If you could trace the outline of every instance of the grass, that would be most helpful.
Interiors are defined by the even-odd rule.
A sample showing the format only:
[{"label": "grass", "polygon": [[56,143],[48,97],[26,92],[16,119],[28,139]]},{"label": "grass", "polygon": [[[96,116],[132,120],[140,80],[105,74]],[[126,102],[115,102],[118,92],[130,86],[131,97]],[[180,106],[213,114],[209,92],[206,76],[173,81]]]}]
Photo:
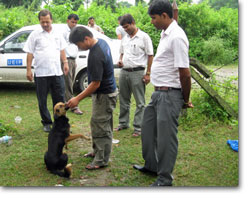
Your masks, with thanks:
[{"label": "grass", "polygon": [[[42,126],[40,122],[40,118],[35,91],[33,87],[7,87],[1,85],[0,94],[0,119],[4,124],[8,124],[9,130],[8,135],[13,137],[12,145],[0,144],[0,186],[54,186],[58,184],[65,186],[134,186],[141,187],[148,186],[155,181],[156,177],[145,175],[133,169],[132,164],[143,164],[143,160],[141,150],[141,141],[140,137],[132,137],[133,128],[113,133],[114,138],[121,141],[117,144],[113,144],[113,148],[109,166],[105,169],[93,171],[88,171],[84,168],[91,160],[83,157],[83,155],[91,150],[91,141],[81,140],[77,140],[70,143],[68,152],[69,162],[73,164],[73,177],[70,179],[66,179],[50,174],[46,169],[43,159],[44,154],[47,149],[47,140],[48,134],[42,131]],[[179,141],[179,151],[173,175],[175,179],[173,185],[176,186],[238,186],[239,180],[239,164],[238,153],[233,151],[225,142],[229,139],[238,139],[238,125],[231,122],[224,122],[214,119],[209,118],[199,112],[199,106],[195,106],[193,110],[188,110],[188,115],[181,117],[178,135]],[[89,124],[91,113],[91,97],[83,101],[79,105],[84,114],[81,116],[68,112],[67,116],[69,117],[71,125],[71,129],[73,133],[82,133],[90,137],[90,128]],[[114,126],[118,126],[119,104],[118,102],[114,114]],[[146,101],[149,102],[153,87],[148,85],[146,95]],[[23,121],[19,124],[15,124],[14,119],[17,116],[21,116]],[[135,103],[133,99],[131,106],[131,119],[135,108]],[[48,106],[52,113],[52,106],[51,99],[49,96],[48,101]],[[195,88],[194,92],[199,91]]]}]

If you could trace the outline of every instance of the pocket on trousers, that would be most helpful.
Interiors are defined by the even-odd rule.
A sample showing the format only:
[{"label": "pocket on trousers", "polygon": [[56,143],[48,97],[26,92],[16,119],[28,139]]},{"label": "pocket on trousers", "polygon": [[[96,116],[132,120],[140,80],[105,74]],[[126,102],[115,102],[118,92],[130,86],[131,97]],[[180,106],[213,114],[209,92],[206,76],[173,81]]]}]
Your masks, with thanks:
[{"label": "pocket on trousers", "polygon": [[91,126],[92,136],[93,138],[97,137],[101,137],[110,136],[112,131],[111,127],[110,120],[105,120],[103,119],[99,120],[92,118],[91,119]]}]

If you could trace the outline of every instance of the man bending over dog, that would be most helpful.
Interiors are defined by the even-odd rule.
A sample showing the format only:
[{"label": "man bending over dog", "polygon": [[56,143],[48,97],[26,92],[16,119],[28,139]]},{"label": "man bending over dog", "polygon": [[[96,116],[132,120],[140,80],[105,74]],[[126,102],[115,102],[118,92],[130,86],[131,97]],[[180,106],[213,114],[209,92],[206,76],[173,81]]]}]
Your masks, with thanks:
[{"label": "man bending over dog", "polygon": [[70,108],[72,108],[78,105],[80,101],[89,96],[92,95],[92,113],[91,122],[92,142],[93,152],[88,154],[87,153],[87,157],[92,157],[94,158],[91,164],[87,165],[85,169],[91,170],[98,169],[107,166],[108,164],[112,146],[113,117],[113,111],[116,105],[117,97],[118,93],[116,87],[114,75],[113,63],[110,49],[107,43],[103,40],[94,38],[92,33],[87,29],[83,27],[75,27],[70,34],[69,41],[77,45],[79,49],[84,50],[89,50],[88,63],[87,72],[88,70],[88,78],[89,84],[87,88],[77,96],[69,100],[67,104]]}]

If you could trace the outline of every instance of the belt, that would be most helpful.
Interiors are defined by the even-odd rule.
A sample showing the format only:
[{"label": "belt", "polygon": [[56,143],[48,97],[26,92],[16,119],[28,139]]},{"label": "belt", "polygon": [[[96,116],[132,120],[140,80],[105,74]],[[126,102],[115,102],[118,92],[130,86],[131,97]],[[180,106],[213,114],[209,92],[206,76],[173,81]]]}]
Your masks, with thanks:
[{"label": "belt", "polygon": [[67,57],[67,59],[75,60],[77,58],[71,57]]},{"label": "belt", "polygon": [[176,90],[181,90],[181,88],[165,87],[164,86],[160,87],[155,87],[155,91],[163,91]]},{"label": "belt", "polygon": [[145,70],[145,68],[143,67],[138,67],[134,68],[121,68],[124,70],[130,72],[136,71]]}]

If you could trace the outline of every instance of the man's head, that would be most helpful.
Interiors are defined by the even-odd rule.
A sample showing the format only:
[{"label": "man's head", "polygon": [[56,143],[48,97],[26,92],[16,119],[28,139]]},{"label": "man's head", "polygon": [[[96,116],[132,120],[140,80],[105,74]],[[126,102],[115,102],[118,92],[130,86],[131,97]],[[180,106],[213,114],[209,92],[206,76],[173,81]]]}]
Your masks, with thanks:
[{"label": "man's head", "polygon": [[158,29],[166,29],[171,22],[172,22],[173,14],[173,9],[171,3],[170,4],[169,0],[154,0],[150,5],[148,9],[148,14],[150,15],[151,19],[151,23]]},{"label": "man's head", "polygon": [[44,31],[50,32],[52,28],[52,15],[50,11],[46,10],[41,10],[38,15],[38,16],[40,23],[40,24]]},{"label": "man's head", "polygon": [[95,21],[94,17],[89,17],[88,21],[88,25],[89,23],[92,27],[93,25],[94,27]]},{"label": "man's head", "polygon": [[78,15],[74,14],[71,14],[68,16],[67,23],[70,29],[74,28],[77,24],[79,19]]},{"label": "man's head", "polygon": [[91,31],[90,31],[86,28],[82,26],[78,26],[79,27],[74,27],[69,36],[69,41],[74,44],[77,45],[80,50],[87,50],[91,48],[93,43],[93,35]]},{"label": "man's head", "polygon": [[134,18],[133,18],[131,14],[127,14],[123,16],[122,17],[120,21],[120,24],[129,35],[134,35],[134,33],[135,33],[137,29]]}]

